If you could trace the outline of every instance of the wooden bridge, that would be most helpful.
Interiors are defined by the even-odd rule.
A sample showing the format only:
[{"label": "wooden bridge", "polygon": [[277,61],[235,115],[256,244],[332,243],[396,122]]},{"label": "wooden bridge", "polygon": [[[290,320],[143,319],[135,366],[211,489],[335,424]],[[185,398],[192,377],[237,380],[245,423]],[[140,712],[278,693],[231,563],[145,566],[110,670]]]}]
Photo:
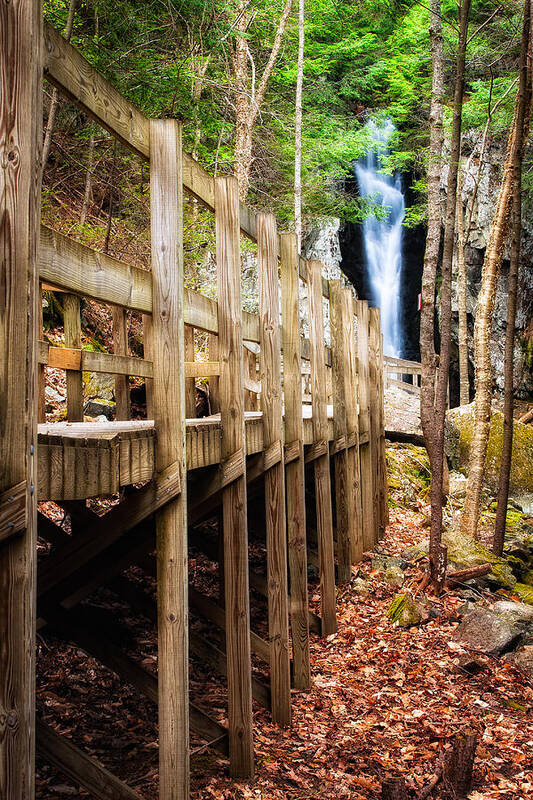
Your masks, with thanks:
[{"label": "wooden bridge", "polygon": [[[34,744],[42,757],[98,798],[136,798],[140,796],[53,728],[35,717],[35,632],[51,626],[157,704],[159,717],[159,795],[162,800],[182,800],[189,795],[189,728],[208,745],[228,755],[232,776],[251,776],[254,770],[252,703],[267,705],[278,725],[291,725],[291,686],[304,690],[310,686],[309,631],[328,635],[336,630],[336,583],[349,581],[352,566],[377,542],[387,522],[382,353],[378,311],[357,300],[337,281],[324,281],[320,263],[300,258],[293,233],[278,233],[273,215],[255,213],[240,203],[234,177],[211,178],[181,147],[181,125],[174,120],[147,120],[46,23],[43,28],[38,1],[18,0],[0,5],[0,176],[2,265],[0,275],[0,587],[0,796],[9,800],[25,800],[34,794]],[[43,72],[46,79],[150,165],[151,272],[123,263],[40,225],[40,167]],[[83,601],[103,585],[158,627],[158,673],[155,677],[100,629]],[[183,190],[216,214],[217,302],[183,287]],[[189,657],[226,676],[228,697],[227,728],[188,699]],[[80,296],[108,304],[113,313],[114,353],[92,352],[81,347]],[[115,374],[116,421],[83,422],[83,371]],[[65,347],[49,345],[38,328],[42,286],[64,292]],[[257,243],[259,314],[241,311],[240,234]],[[44,418],[45,365],[66,370],[68,422],[46,423]],[[222,597],[206,596],[188,582],[188,556],[192,545],[218,563]],[[249,568],[249,498],[263,521],[265,574]],[[147,420],[130,420],[127,376],[144,378],[147,391]],[[126,309],[143,314],[144,359],[127,355]],[[250,628],[250,588],[265,599],[269,635],[264,638]],[[157,604],[123,573],[134,564],[157,578]],[[55,500],[71,518],[71,536],[38,511],[37,502]],[[194,384],[197,377],[208,378],[212,414],[194,419]],[[189,614],[203,617],[224,633],[225,644],[216,644],[189,628]],[[320,614],[309,612],[308,561],[319,569]],[[100,516],[91,511],[85,499],[119,493],[121,500]],[[194,330],[209,334],[209,361],[194,361]],[[211,517],[218,519],[218,544],[207,540],[195,525]],[[298,288],[307,285],[308,339],[302,335]],[[269,684],[252,671],[252,653],[268,666]],[[48,542],[48,554],[37,562],[37,536]],[[325,340],[324,304],[329,305],[330,343]]]}]

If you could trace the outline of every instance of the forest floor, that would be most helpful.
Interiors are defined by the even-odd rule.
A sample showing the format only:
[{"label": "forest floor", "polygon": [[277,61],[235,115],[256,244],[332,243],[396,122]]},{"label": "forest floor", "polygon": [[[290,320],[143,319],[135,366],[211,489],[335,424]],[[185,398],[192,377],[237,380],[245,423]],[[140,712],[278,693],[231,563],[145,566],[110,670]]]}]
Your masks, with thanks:
[{"label": "forest floor", "polygon": [[[254,705],[255,779],[235,782],[229,778],[227,761],[199,747],[191,762],[192,799],[316,800],[342,798],[365,800],[379,798],[382,779],[399,774],[406,778],[414,799],[437,771],[441,755],[455,733],[464,728],[477,732],[479,740],[471,800],[525,800],[533,796],[533,682],[508,663],[484,656],[480,673],[472,675],[460,669],[452,634],[461,618],[464,599],[459,592],[448,592],[439,598],[427,596],[432,613],[418,626],[406,629],[394,627],[385,614],[399,587],[389,584],[367,557],[353,572],[352,583],[338,589],[338,632],[324,640],[311,634],[312,689],[308,693],[293,691],[293,719],[290,731],[273,726],[268,712]],[[38,713],[148,799],[157,798],[157,745],[154,706],[75,647],[47,635],[39,639]],[[390,524],[377,550],[395,557],[427,537],[427,508],[423,496],[402,504],[403,491],[392,490]],[[156,640],[154,630],[144,619],[125,613],[129,638],[121,643],[150,670],[156,669]],[[201,706],[225,721],[225,684],[195,665],[191,672],[191,691]],[[88,796],[53,769],[38,762],[37,799],[50,800]],[[191,580],[209,582],[214,566],[199,558],[191,562]],[[124,614],[118,602],[101,589],[93,607]],[[415,586],[421,577],[421,567],[414,566],[406,571],[405,586]],[[430,797],[440,798],[438,788]]]}]

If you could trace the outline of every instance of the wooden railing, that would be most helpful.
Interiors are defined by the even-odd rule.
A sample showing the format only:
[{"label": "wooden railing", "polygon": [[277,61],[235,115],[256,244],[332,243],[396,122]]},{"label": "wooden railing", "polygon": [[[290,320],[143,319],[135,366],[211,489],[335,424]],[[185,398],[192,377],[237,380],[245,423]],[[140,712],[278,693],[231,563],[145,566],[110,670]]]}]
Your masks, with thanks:
[{"label": "wooden railing", "polygon": [[[34,332],[32,287],[62,291],[65,329],[64,347],[46,341],[42,331],[29,344],[30,364],[38,364],[39,379],[21,394],[25,421],[39,415],[38,469],[16,466],[0,486],[0,536],[14,552],[21,534],[21,503],[25,503],[28,537],[24,578],[11,573],[11,551],[0,567],[12,605],[0,615],[1,630],[10,632],[16,604],[33,609],[31,576],[36,569],[32,516],[36,493],[21,479],[24,472],[41,499],[55,499],[71,512],[77,528],[68,539],[48,520],[41,518],[41,532],[56,548],[40,568],[38,589],[40,626],[50,619],[81,640],[73,609],[102,580],[132,595],[119,571],[153,551],[151,518],[156,522],[159,650],[157,684],[115,647],[87,631],[81,646],[122,674],[150,698],[158,696],[160,800],[184,800],[188,795],[188,723],[220,749],[220,729],[226,738],[233,776],[250,776],[253,771],[252,697],[270,703],[274,722],[290,724],[291,638],[293,685],[306,690],[310,684],[309,626],[328,635],[336,630],[336,582],[349,581],[352,566],[376,543],[387,521],[383,410],[383,361],[379,314],[336,281],[325,281],[319,261],[307,261],[298,254],[295,234],[279,232],[272,214],[257,214],[240,202],[233,176],[214,178],[181,149],[181,124],[172,120],[149,120],[110,85],[68,42],[44,23],[44,64],[34,63],[34,79],[45,78],[150,165],[151,271],[140,269],[92,249],[39,224],[39,215],[24,220],[33,237],[26,253],[38,252],[36,259],[13,274],[26,288],[11,311],[20,327],[28,319]],[[228,731],[188,703],[189,604],[225,631],[226,652],[190,636],[191,651],[205,658],[228,677]],[[214,212],[216,226],[217,302],[184,287],[182,190]],[[217,503],[221,508],[223,608],[187,585],[188,529]],[[103,784],[108,796],[130,799],[138,795],[40,722],[41,753],[91,791]],[[264,480],[267,579],[250,570],[248,560],[247,494],[253,481]],[[115,375],[116,420],[103,424],[84,422],[83,371]],[[108,305],[113,319],[113,353],[84,350],[80,300],[83,296]],[[241,233],[256,242],[260,310],[254,315],[241,310]],[[22,674],[31,669],[34,644],[11,639],[6,664],[17,676],[28,742],[33,737],[31,700]],[[66,370],[67,422],[45,424],[46,367]],[[19,774],[8,796],[30,796],[18,787],[31,784],[31,760],[0,739],[0,757],[9,775]],[[102,519],[72,502],[148,480]],[[249,585],[267,597],[268,642],[250,630]],[[129,375],[146,382],[147,421],[130,421]],[[127,310],[142,314],[144,358],[130,356],[127,345]],[[320,618],[308,612],[307,555],[320,566]],[[40,24],[28,13],[9,20],[16,39],[25,45],[39,39]],[[195,379],[199,377],[207,379],[214,417],[194,419]],[[270,690],[251,676],[251,650],[269,664]],[[208,334],[210,361],[195,361],[195,330]],[[309,335],[304,339],[300,317],[300,285],[306,288]],[[324,297],[329,305],[331,345],[325,343]],[[306,522],[306,493],[314,496],[313,527]],[[2,60],[2,80],[11,87],[13,67]],[[21,198],[14,215],[27,215],[27,198]],[[24,129],[26,109],[16,106],[16,120]],[[30,158],[30,134],[20,145],[24,157]]]}]

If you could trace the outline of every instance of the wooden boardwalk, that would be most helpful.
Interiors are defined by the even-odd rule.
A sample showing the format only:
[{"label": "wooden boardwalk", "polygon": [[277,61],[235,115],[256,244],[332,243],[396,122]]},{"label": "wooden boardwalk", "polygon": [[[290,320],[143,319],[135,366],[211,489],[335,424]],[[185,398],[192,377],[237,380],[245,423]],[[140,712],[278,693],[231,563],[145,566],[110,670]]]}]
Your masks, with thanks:
[{"label": "wooden boardwalk", "polygon": [[[269,707],[275,723],[291,725],[291,686],[305,690],[310,686],[309,630],[328,635],[336,629],[336,584],[350,580],[351,568],[380,538],[387,520],[380,315],[335,281],[324,281],[320,263],[299,257],[294,234],[278,233],[273,215],[255,213],[240,203],[233,176],[213,178],[182,150],[180,124],[174,120],[147,120],[40,17],[38,2],[18,0],[0,7],[0,48],[2,165],[0,171],[2,270],[0,309],[2,401],[0,407],[0,580],[5,600],[0,610],[0,796],[15,800],[33,796],[35,745],[42,756],[97,798],[139,798],[138,794],[45,723],[35,720],[34,681],[36,632],[49,624],[157,704],[159,716],[159,795],[162,800],[185,800],[189,790],[189,729],[228,759],[232,775],[242,778],[254,774],[252,702]],[[41,83],[43,74],[49,81],[150,166],[152,269],[142,270],[84,246],[40,224]],[[100,630],[79,603],[104,584],[157,626],[159,647],[157,680]],[[183,287],[183,190],[215,213],[218,302]],[[190,702],[188,687],[189,654],[227,678],[228,728]],[[83,371],[115,375],[116,421],[83,422]],[[113,315],[114,353],[82,349],[81,296],[109,305]],[[39,330],[39,303],[42,286],[64,293],[65,347],[48,344]],[[222,597],[216,601],[188,584],[188,554],[192,544],[218,563]],[[242,311],[240,241],[242,233],[257,244],[259,314]],[[68,422],[47,423],[44,418],[45,366],[66,370]],[[247,499],[264,497],[266,575],[250,569]],[[126,310],[142,313],[145,325],[144,359],[127,355]],[[145,379],[149,420],[130,420],[128,375]],[[123,572],[133,564],[157,577],[157,605],[141,594]],[[268,636],[264,638],[250,628],[250,588],[266,598]],[[195,377],[209,380],[214,415],[193,419]],[[225,645],[216,646],[188,628],[190,610],[225,632]],[[72,536],[37,511],[37,501],[54,500],[71,516]],[[309,613],[308,559],[320,569],[320,615]],[[219,519],[217,552],[192,529],[195,524],[211,517]],[[91,511],[84,500],[121,493],[121,500],[101,517]],[[194,331],[208,334],[211,361],[194,361]],[[299,311],[299,288],[306,283],[309,338],[304,338]],[[269,686],[252,673],[252,653],[268,666]],[[50,553],[37,563],[36,535],[50,542]],[[325,342],[324,302],[328,302],[332,342]]]}]

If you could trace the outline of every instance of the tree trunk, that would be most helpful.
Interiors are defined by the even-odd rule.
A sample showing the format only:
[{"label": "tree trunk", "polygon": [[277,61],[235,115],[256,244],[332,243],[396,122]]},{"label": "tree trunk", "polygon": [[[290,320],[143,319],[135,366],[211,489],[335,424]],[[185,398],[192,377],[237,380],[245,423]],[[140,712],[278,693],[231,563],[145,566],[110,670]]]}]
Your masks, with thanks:
[{"label": "tree trunk", "polygon": [[299,253],[301,252],[302,238],[302,181],[301,177],[302,155],[302,105],[305,37],[304,32],[305,11],[304,6],[305,0],[299,0],[298,33],[298,54],[295,111],[295,153],[294,176],[294,221]]},{"label": "tree trunk", "polygon": [[529,122],[530,108],[526,116],[528,72],[527,59],[530,23],[529,0],[525,0],[525,7],[520,60],[520,75],[513,122],[509,136],[501,186],[484,261],[481,288],[479,295],[474,334],[474,347],[476,386],[474,431],[468,466],[468,478],[465,505],[462,517],[462,529],[465,534],[476,537],[477,533],[486,456],[490,426],[493,376],[490,349],[490,341],[495,294],[507,234],[517,158],[521,160],[525,124]]},{"label": "tree trunk", "polygon": [[445,786],[453,798],[457,800],[465,800],[471,791],[473,770],[477,744],[477,734],[470,732],[465,732],[456,735],[453,744],[453,748],[446,758],[444,764],[443,777]]},{"label": "tree trunk", "polygon": [[[52,92],[43,145],[42,162],[43,170],[47,162],[50,150],[53,131],[58,103],[58,90],[54,87]],[[80,0],[70,0],[68,15],[66,24],[63,35],[66,41],[70,41],[75,13],[80,3]]]},{"label": "tree trunk", "polygon": [[466,242],[465,237],[464,214],[462,197],[463,181],[463,174],[460,168],[458,178],[457,200],[459,205],[457,216],[457,230],[458,234],[457,251],[457,290],[458,324],[459,371],[460,385],[460,405],[467,405],[470,400],[470,389],[468,367],[468,335],[466,293],[467,288],[465,254]]},{"label": "tree trunk", "polygon": [[[442,262],[441,309],[441,343],[435,392],[430,391],[435,385],[436,358],[431,359],[433,346],[425,353],[422,369],[421,416],[424,433],[428,447],[432,476],[431,493],[430,567],[432,581],[438,590],[443,586],[446,565],[442,545],[443,478],[444,474],[444,425],[447,402],[447,394],[450,354],[451,322],[451,277],[455,232],[458,166],[460,154],[462,113],[467,37],[471,0],[462,0],[459,10],[459,37],[457,54],[450,156],[447,188],[445,222]],[[424,325],[423,348],[426,349],[433,332],[429,330],[428,321],[434,319],[434,310],[431,314],[426,310]],[[440,3],[431,6],[433,28],[437,15],[440,23]],[[443,70],[442,54],[437,61],[438,68]],[[434,253],[438,245],[434,240],[431,244]],[[436,270],[436,260],[430,271]],[[434,189],[438,192],[438,183]],[[438,203],[438,194],[434,202]],[[436,43],[431,47],[437,49]],[[431,288],[427,285],[426,292]]]},{"label": "tree trunk", "polygon": [[493,549],[496,554],[501,556],[503,552],[506,524],[513,439],[514,358],[515,327],[519,266],[520,262],[521,210],[522,194],[521,187],[523,155],[528,135],[531,112],[531,73],[530,69],[531,49],[531,13],[530,0],[525,0],[524,11],[524,26],[522,42],[522,50],[526,49],[529,53],[521,63],[521,71],[526,70],[522,80],[525,86],[519,101],[523,106],[522,133],[520,146],[516,148],[513,161],[512,217],[512,232],[508,286],[506,331],[504,363],[504,415],[502,453],[500,466],[498,498],[493,544]]},{"label": "tree trunk", "polygon": [[381,796],[382,800],[408,800],[409,797],[405,781],[403,778],[398,777],[384,780],[382,786],[382,791]]}]

